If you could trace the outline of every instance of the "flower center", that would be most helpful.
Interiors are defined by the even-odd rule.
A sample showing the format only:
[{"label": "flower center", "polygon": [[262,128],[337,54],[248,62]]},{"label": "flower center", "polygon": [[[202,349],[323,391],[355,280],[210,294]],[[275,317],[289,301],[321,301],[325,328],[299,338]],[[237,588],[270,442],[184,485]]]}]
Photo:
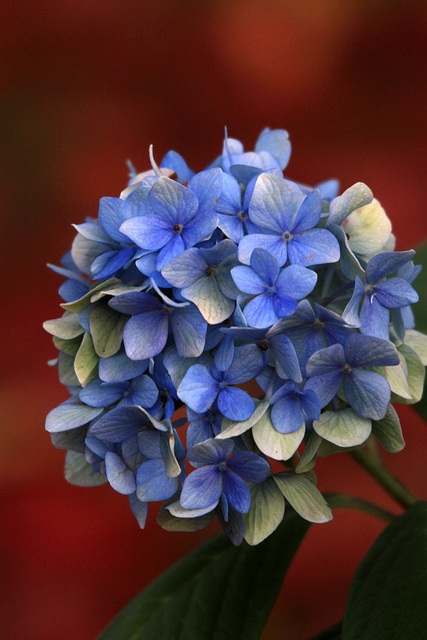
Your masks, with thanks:
[{"label": "flower center", "polygon": [[288,242],[289,241],[293,238],[293,236],[289,231],[285,231],[282,235],[283,239]]},{"label": "flower center", "polygon": [[258,343],[258,345],[259,349],[263,351],[267,351],[268,349],[268,342],[267,340],[263,340]]},{"label": "flower center", "polygon": [[182,225],[176,224],[173,226],[173,230],[176,232],[181,232],[183,227]]},{"label": "flower center", "polygon": [[248,217],[247,213],[242,210],[237,214],[237,216],[241,221],[245,221]]},{"label": "flower center", "polygon": [[276,290],[274,286],[268,286],[266,289],[266,293],[272,295],[276,293]]},{"label": "flower center", "polygon": [[222,380],[224,381],[220,381],[218,384],[219,389],[222,390],[226,388],[227,386],[227,385],[226,381]]},{"label": "flower center", "polygon": [[352,367],[347,363],[343,366],[342,371],[344,374],[348,374],[352,372]]},{"label": "flower center", "polygon": [[206,269],[206,275],[208,276],[215,275],[217,270],[215,266],[208,266]]}]

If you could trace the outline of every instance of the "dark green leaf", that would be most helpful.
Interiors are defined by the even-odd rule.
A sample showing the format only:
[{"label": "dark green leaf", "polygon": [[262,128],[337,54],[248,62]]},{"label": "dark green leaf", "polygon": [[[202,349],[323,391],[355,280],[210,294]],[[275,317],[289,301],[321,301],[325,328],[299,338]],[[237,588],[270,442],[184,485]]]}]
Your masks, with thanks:
[{"label": "dark green leaf", "polygon": [[285,516],[279,528],[259,546],[251,547],[244,543],[236,548],[223,536],[216,537],[192,552],[163,574],[143,591],[120,613],[100,636],[100,640],[258,640],[280,590],[284,575],[310,524],[292,512]]},{"label": "dark green leaf", "polygon": [[[416,329],[422,333],[427,334],[427,243],[420,247],[417,251],[414,261],[417,265],[421,264],[423,268],[413,285],[420,297],[420,301],[412,307],[415,317]],[[414,407],[427,421],[427,394],[424,387],[424,394],[421,400]]]},{"label": "dark green leaf", "polygon": [[352,582],[345,611],[342,636],[343,640],[421,640],[426,638],[427,618],[427,502],[417,502],[403,515],[395,518],[387,528],[382,532],[358,567]]},{"label": "dark green leaf", "polygon": [[342,622],[340,622],[330,627],[329,627],[310,639],[311,640],[342,640]]}]

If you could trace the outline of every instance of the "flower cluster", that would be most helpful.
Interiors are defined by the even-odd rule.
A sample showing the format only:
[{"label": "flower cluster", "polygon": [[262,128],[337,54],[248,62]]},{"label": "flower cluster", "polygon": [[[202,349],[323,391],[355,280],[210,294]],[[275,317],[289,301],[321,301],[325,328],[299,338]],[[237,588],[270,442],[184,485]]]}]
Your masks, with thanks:
[{"label": "flower cluster", "polygon": [[132,170],[130,183],[120,196],[101,198],[98,216],[79,224],[71,250],[54,270],[66,278],[60,289],[64,315],[44,324],[59,352],[56,360],[60,381],[69,388],[70,398],[48,413],[46,426],[56,447],[67,450],[65,475],[71,483],[86,486],[108,483],[126,496],[141,528],[145,525],[148,503],[162,501],[158,521],[166,530],[199,530],[217,517],[233,543],[259,543],[279,525],[287,502],[308,521],[325,522],[333,516],[315,484],[315,458],[361,445],[373,436],[390,452],[404,447],[399,420],[391,402],[415,403],[421,396],[427,352],[427,339],[415,330],[411,306],[419,298],[411,285],[419,270],[413,263],[414,251],[395,251],[390,221],[368,187],[358,182],[338,196],[338,183],[333,179],[310,188],[284,177],[291,150],[286,131],[265,129],[252,152],[244,152],[240,141],[225,138],[222,154],[207,169],[195,174],[178,153],[170,151],[158,167],[150,150],[152,169],[138,175]]}]

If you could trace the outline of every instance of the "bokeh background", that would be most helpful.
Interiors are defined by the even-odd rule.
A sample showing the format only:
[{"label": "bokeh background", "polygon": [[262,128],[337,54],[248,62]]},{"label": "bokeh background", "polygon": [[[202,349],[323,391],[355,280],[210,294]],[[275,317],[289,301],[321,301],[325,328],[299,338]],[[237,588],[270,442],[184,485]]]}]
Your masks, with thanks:
[{"label": "bokeh background", "polygon": [[[96,214],[100,196],[117,196],[127,181],[126,159],[131,158],[138,170],[148,169],[148,145],[153,142],[157,160],[171,147],[184,155],[190,166],[199,171],[220,152],[224,126],[250,150],[263,126],[289,129],[294,151],[286,175],[307,184],[338,176],[344,189],[359,180],[367,183],[388,212],[398,239],[398,250],[417,246],[427,235],[426,201],[423,174],[426,151],[426,86],[422,78],[425,65],[426,3],[361,0],[213,1],[145,0],[30,0],[0,4],[1,150],[0,156],[2,293],[0,496],[1,637],[20,640],[93,640],[115,613],[135,594],[169,564],[212,533],[212,529],[195,535],[166,533],[156,526],[153,507],[146,530],[140,532],[124,498],[106,486],[90,489],[68,486],[63,478],[64,453],[54,449],[44,429],[44,416],[68,395],[45,362],[56,355],[49,336],[41,330],[42,320],[59,317],[59,277],[44,267],[46,262],[57,263],[75,235],[71,225]],[[353,570],[384,525],[368,516],[340,511],[331,524],[312,526],[288,575],[262,640],[301,640],[340,619]],[[408,449],[398,455],[385,457],[390,466],[418,496],[427,498],[424,476],[427,430],[411,407],[400,409]],[[398,507],[345,455],[323,460],[317,466],[320,490],[348,491],[398,511]]]}]

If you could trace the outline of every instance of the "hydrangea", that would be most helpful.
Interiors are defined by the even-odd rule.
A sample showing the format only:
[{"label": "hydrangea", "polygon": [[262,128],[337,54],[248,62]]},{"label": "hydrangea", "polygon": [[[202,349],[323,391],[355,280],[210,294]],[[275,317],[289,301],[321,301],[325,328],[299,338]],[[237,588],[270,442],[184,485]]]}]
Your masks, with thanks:
[{"label": "hydrangea", "polygon": [[[335,179],[310,188],[284,176],[291,150],[287,131],[264,129],[252,151],[244,151],[242,143],[226,136],[221,153],[206,169],[195,173],[178,153],[170,150],[157,166],[150,148],[151,169],[138,174],[132,169],[130,183],[118,197],[101,198],[98,217],[80,223],[71,250],[53,270],[66,279],[60,288],[63,315],[44,324],[59,352],[55,361],[61,383],[67,386],[71,397],[50,412],[45,424],[55,446],[66,451],[66,477],[75,484],[93,486],[108,482],[113,489],[126,496],[140,527],[145,525],[149,504],[160,503],[159,524],[169,530],[197,530],[216,517],[233,543],[261,541],[278,526],[277,517],[270,516],[274,491],[262,490],[264,483],[283,485],[276,462],[287,468],[285,498],[304,517],[321,522],[333,516],[313,481],[316,457],[359,446],[373,436],[390,452],[404,447],[399,420],[390,402],[416,402],[420,396],[426,361],[427,339],[415,330],[411,305],[419,300],[412,284],[420,269],[414,264],[414,251],[395,251],[390,220],[367,186],[358,182],[340,195]],[[186,409],[186,418],[174,416],[181,406]],[[256,507],[250,496],[256,491]]]}]

